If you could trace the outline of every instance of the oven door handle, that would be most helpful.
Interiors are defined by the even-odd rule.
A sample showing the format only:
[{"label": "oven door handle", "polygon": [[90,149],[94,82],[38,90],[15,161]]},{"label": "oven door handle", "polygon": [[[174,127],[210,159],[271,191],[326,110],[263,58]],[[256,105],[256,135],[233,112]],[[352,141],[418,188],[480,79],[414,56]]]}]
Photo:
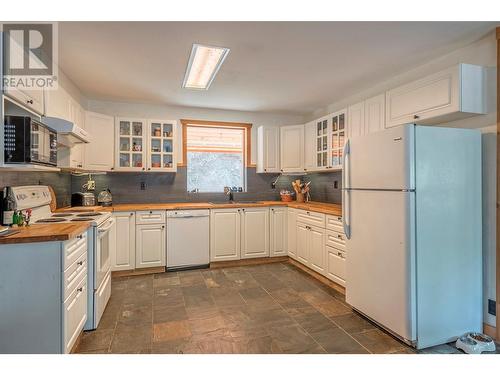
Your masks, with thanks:
[{"label": "oven door handle", "polygon": [[115,223],[115,219],[114,218],[110,218],[108,221],[109,225],[105,226],[107,227],[98,228],[98,233],[103,233],[109,231],[114,224]]}]

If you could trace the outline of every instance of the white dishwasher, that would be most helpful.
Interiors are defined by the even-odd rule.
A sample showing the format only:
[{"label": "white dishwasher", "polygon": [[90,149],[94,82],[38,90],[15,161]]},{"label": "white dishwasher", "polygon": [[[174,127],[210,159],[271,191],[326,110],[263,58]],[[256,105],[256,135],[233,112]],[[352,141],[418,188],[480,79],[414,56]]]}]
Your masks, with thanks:
[{"label": "white dishwasher", "polygon": [[167,211],[167,271],[174,270],[204,268],[209,266],[209,242],[210,244],[209,232],[210,226],[208,209],[202,209],[198,210],[183,210]]}]

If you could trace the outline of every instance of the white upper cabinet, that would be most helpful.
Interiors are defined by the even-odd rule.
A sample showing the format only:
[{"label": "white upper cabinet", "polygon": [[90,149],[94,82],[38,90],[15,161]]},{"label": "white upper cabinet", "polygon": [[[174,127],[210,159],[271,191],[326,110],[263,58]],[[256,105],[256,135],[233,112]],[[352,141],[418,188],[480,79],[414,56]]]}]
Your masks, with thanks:
[{"label": "white upper cabinet", "polygon": [[84,152],[85,167],[87,170],[98,171],[109,171],[113,170],[114,166],[114,117],[87,111],[85,115],[85,126],[91,138],[89,143],[84,146],[85,154]]},{"label": "white upper cabinet", "polygon": [[174,172],[177,170],[175,150],[175,139],[177,123],[173,120],[153,120],[122,118],[117,118],[115,126],[115,165],[114,169],[118,171],[125,171]]},{"label": "white upper cabinet", "polygon": [[257,164],[256,173],[280,173],[279,152],[279,127],[272,127],[260,126],[257,130]]},{"label": "white upper cabinet", "polygon": [[174,143],[176,132],[176,120],[149,120],[148,124],[147,171],[174,172],[177,170],[176,160],[174,150]]},{"label": "white upper cabinet", "polygon": [[280,128],[280,150],[281,172],[304,172],[304,125],[294,125],[292,126],[285,126]]},{"label": "white upper cabinet", "polygon": [[330,130],[330,118],[328,115],[327,117],[319,119],[314,122],[315,126],[314,140],[315,152],[314,158],[315,160],[315,170],[323,170],[329,167],[328,157],[329,151],[329,141],[328,141]]},{"label": "white upper cabinet", "polygon": [[[85,118],[85,111],[76,100],[75,100],[61,88],[58,88],[58,93],[55,97],[51,97],[55,100],[47,103],[47,109],[51,109],[47,116],[63,118],[73,123],[82,129],[86,129]],[[83,169],[85,158],[84,152],[85,148],[85,144],[76,144],[71,147],[58,147],[58,167],[76,170]]]},{"label": "white upper cabinet", "polygon": [[147,121],[143,119],[120,118],[116,118],[115,131],[115,170],[120,171],[146,171],[146,150],[147,139],[146,135],[147,129]]},{"label": "white upper cabinet", "polygon": [[304,171],[312,171],[316,169],[316,123],[317,122],[313,121],[308,123],[304,125]]},{"label": "white upper cabinet", "polygon": [[364,130],[365,134],[373,133],[385,129],[385,94],[381,94],[376,96],[369,99],[365,100],[364,105],[364,121],[365,119]]},{"label": "white upper cabinet", "polygon": [[391,127],[406,123],[429,124],[441,123],[471,116],[477,114],[485,114],[485,108],[484,67],[466,64],[458,64],[447,69],[393,89],[386,92],[386,127]]},{"label": "white upper cabinet", "polygon": [[329,162],[329,168],[338,169],[342,168],[342,156],[344,144],[346,140],[346,133],[348,128],[347,117],[347,109],[343,109],[330,115],[329,117],[331,122],[330,131],[331,137],[329,155],[330,153]]},{"label": "white upper cabinet", "polygon": [[44,114],[44,91],[40,89],[41,90],[24,90],[17,88],[8,88],[5,90],[5,94],[24,106],[29,109],[38,114]]},{"label": "white upper cabinet", "polygon": [[365,101],[352,105],[348,106],[348,138],[356,137],[357,136],[361,136],[365,134],[364,128],[365,120]]}]

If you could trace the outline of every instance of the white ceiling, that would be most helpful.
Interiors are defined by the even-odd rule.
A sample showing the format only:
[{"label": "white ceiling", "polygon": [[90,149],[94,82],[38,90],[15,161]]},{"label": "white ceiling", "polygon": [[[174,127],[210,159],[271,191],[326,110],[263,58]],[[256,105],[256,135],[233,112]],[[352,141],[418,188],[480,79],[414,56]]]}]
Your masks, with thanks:
[{"label": "white ceiling", "polygon": [[[59,29],[60,44],[59,53],[59,65],[87,97],[97,99],[159,103],[196,107],[295,114],[303,115],[365,89],[394,75],[419,65],[433,58],[474,41],[493,29],[496,24],[491,22],[273,22],[62,22]],[[231,51],[208,91],[194,91],[181,88],[183,78],[192,43],[197,43],[229,47]]]}]

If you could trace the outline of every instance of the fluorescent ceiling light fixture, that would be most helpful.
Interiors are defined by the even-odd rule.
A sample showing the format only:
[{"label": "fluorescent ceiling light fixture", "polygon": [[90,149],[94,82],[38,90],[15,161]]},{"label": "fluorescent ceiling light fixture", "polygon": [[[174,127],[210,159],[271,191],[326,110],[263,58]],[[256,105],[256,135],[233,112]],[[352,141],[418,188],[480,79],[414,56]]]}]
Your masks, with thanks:
[{"label": "fluorescent ceiling light fixture", "polygon": [[184,88],[202,90],[207,90],[210,86],[223,62],[230,50],[229,48],[208,46],[197,44],[193,44],[187,68],[182,87]]}]

